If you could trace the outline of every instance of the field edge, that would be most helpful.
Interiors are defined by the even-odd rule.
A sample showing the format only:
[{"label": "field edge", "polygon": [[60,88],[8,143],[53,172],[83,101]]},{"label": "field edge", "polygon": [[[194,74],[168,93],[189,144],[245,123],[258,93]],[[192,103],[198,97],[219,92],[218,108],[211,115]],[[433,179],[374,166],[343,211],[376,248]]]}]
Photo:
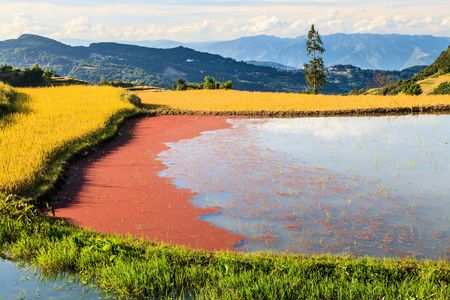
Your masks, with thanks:
[{"label": "field edge", "polygon": [[323,117],[356,116],[387,116],[398,115],[421,114],[435,114],[450,113],[450,105],[444,105],[439,105],[420,106],[406,107],[382,108],[359,109],[337,110],[331,110],[297,111],[292,110],[286,111],[267,111],[263,110],[257,111],[217,111],[195,110],[182,110],[170,109],[146,110],[149,116],[170,115],[194,115],[217,116],[242,116],[268,118],[287,118],[310,117]]}]

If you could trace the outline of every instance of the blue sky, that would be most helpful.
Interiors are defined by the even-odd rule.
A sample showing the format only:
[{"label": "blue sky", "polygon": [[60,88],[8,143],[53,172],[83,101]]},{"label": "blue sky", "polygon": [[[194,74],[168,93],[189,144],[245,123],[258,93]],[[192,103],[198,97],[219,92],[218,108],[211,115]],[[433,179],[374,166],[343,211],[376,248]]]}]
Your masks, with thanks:
[{"label": "blue sky", "polygon": [[274,35],[281,37],[294,37],[305,35],[313,22],[320,34],[345,33],[367,33],[428,34],[438,36],[450,36],[450,0],[377,0],[334,0],[300,1],[287,0],[277,1],[228,0],[214,1],[199,0],[179,1],[170,0],[156,1],[130,0],[130,2],[111,0],[90,1],[86,0],[72,1],[57,0],[49,1],[12,1],[0,0],[0,40],[15,38],[24,33],[33,33],[56,39],[68,38],[101,41],[133,41],[167,39],[188,42],[195,42],[230,39],[261,34]]}]

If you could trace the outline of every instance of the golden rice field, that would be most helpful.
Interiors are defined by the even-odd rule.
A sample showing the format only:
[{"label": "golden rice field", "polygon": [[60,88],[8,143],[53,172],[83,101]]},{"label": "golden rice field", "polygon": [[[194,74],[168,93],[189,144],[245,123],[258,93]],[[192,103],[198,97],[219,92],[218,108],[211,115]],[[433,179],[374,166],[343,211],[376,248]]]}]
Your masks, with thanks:
[{"label": "golden rice field", "polygon": [[154,107],[164,107],[172,109],[189,110],[220,111],[313,111],[358,109],[403,107],[422,106],[441,104],[450,105],[450,96],[441,95],[431,96],[408,96],[404,95],[392,96],[379,96],[371,95],[349,96],[321,95],[312,95],[281,93],[246,92],[231,90],[226,91],[222,90],[192,90],[190,91],[164,91],[160,92],[148,91],[140,91],[138,94],[144,104],[150,104]]},{"label": "golden rice field", "polygon": [[28,188],[32,188],[35,183],[44,172],[52,156],[61,150],[66,148],[72,143],[81,139],[85,139],[89,136],[104,129],[108,121],[114,115],[122,111],[132,109],[134,105],[120,100],[123,90],[111,87],[81,86],[68,86],[66,87],[34,88],[16,89],[19,93],[19,108],[17,112],[0,119],[0,192],[6,193],[22,191]]}]

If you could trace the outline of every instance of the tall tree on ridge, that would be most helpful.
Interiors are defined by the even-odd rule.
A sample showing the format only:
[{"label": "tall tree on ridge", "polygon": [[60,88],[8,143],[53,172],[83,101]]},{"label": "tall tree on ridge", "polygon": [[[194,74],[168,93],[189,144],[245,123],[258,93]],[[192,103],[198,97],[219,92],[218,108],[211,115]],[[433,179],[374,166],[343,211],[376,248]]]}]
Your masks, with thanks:
[{"label": "tall tree on ridge", "polygon": [[324,64],[322,58],[315,53],[317,52],[321,55],[325,50],[323,46],[323,43],[319,34],[315,29],[313,23],[309,32],[306,43],[306,47],[307,55],[311,58],[308,64],[304,63],[304,67],[306,71],[305,75],[306,77],[307,83],[313,94],[318,94],[319,88],[322,88],[326,82],[326,78],[324,68]]}]

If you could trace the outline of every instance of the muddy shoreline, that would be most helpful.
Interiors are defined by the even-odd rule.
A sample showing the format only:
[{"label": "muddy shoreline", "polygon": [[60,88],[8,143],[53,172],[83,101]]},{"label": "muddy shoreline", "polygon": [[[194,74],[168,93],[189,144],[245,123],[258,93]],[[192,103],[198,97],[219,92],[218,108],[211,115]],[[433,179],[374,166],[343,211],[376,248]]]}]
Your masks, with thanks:
[{"label": "muddy shoreline", "polygon": [[158,158],[158,154],[170,147],[166,144],[183,139],[190,139],[205,131],[217,130],[231,127],[230,123],[226,122],[227,117],[195,116],[159,116],[151,118],[140,118],[129,120],[125,123],[120,137],[97,151],[76,161],[66,170],[65,181],[59,188],[58,194],[54,196],[51,203],[56,217],[65,219],[78,226],[94,229],[101,232],[142,237],[149,240],[175,244],[208,251],[221,250],[230,251],[235,250],[233,246],[245,238],[237,234],[230,233],[225,229],[216,227],[208,222],[199,219],[200,215],[218,213],[216,208],[197,208],[189,201],[194,194],[191,190],[177,188],[169,179],[158,176],[166,167]]}]

